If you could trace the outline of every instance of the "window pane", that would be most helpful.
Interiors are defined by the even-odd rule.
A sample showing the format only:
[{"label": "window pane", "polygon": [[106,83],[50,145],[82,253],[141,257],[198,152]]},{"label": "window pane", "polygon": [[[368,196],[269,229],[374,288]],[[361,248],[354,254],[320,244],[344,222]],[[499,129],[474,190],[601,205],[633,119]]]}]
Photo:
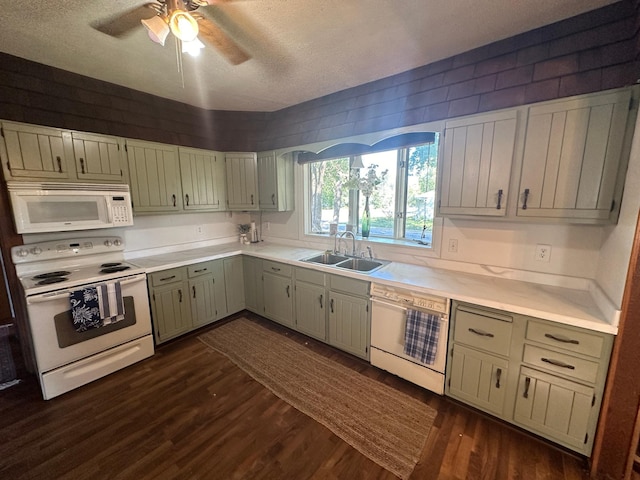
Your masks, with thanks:
[{"label": "window pane", "polygon": [[419,241],[431,245],[433,228],[437,160],[439,135],[436,134],[434,143],[409,148],[408,155],[408,174],[406,208],[405,238]]},{"label": "window pane", "polygon": [[[362,155],[364,168],[360,170],[361,177],[365,178],[373,167],[376,177],[382,181],[372,189],[369,202],[371,217],[370,227],[371,225],[370,236],[394,237],[395,199],[396,194],[397,150]],[[359,199],[359,223],[358,232],[361,232],[361,220],[366,200],[366,192],[360,190]]]},{"label": "window pane", "polygon": [[341,224],[343,231],[348,219],[348,189],[342,187],[348,179],[349,163],[348,157],[334,160],[313,163],[309,164],[310,178],[310,225],[312,233],[329,233],[331,223]]}]

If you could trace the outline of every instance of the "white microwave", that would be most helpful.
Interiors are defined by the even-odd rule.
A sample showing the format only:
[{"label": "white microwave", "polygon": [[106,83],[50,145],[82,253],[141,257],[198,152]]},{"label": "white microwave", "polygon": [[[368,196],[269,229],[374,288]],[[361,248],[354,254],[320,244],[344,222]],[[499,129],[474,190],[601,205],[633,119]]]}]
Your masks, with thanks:
[{"label": "white microwave", "polygon": [[133,225],[133,214],[129,186],[120,184],[93,184],[8,182],[7,185],[11,202],[17,233],[30,233],[55,232],[96,229]]}]

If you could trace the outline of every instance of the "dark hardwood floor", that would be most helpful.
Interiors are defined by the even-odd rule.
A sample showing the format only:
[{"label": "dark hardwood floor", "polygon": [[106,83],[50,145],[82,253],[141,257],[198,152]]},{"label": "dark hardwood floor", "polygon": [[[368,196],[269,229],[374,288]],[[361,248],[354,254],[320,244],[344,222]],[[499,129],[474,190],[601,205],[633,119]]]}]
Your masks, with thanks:
[{"label": "dark hardwood floor", "polygon": [[[5,479],[345,479],[391,479],[395,477],[359,453],[321,425],[280,400],[224,357],[206,347],[193,334],[159,348],[152,358],[49,401],[42,400],[37,382],[33,378],[0,392],[0,478]],[[379,370],[362,361],[252,315],[247,316],[308,345],[312,349],[424,401],[436,409],[438,414],[412,479],[588,479],[586,461],[507,425]]]}]

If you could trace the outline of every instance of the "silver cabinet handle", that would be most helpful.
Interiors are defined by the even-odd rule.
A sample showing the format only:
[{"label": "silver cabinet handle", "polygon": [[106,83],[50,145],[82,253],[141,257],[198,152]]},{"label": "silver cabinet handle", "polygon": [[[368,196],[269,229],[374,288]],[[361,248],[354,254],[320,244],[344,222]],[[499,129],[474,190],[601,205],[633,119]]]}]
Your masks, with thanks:
[{"label": "silver cabinet handle", "polygon": [[554,334],[546,333],[544,336],[547,338],[560,342],[564,343],[571,344],[579,345],[580,342],[577,340],[555,335]]},{"label": "silver cabinet handle", "polygon": [[494,336],[494,334],[486,332],[472,328],[469,328],[468,331],[477,335],[485,337],[493,338]]},{"label": "silver cabinet handle", "polygon": [[572,370],[575,370],[575,366],[557,360],[545,358],[541,358],[541,361],[558,367],[565,368]]}]

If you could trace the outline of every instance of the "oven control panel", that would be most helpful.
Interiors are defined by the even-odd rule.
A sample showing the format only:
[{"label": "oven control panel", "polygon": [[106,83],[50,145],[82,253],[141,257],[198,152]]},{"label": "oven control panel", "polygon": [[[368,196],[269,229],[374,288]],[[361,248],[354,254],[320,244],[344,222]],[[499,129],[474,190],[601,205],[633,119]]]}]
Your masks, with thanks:
[{"label": "oven control panel", "polygon": [[112,252],[124,251],[124,241],[119,237],[92,237],[87,238],[68,240],[60,240],[12,247],[11,252],[12,260],[14,264],[21,264],[30,262],[60,259],[77,256],[91,255]]}]

